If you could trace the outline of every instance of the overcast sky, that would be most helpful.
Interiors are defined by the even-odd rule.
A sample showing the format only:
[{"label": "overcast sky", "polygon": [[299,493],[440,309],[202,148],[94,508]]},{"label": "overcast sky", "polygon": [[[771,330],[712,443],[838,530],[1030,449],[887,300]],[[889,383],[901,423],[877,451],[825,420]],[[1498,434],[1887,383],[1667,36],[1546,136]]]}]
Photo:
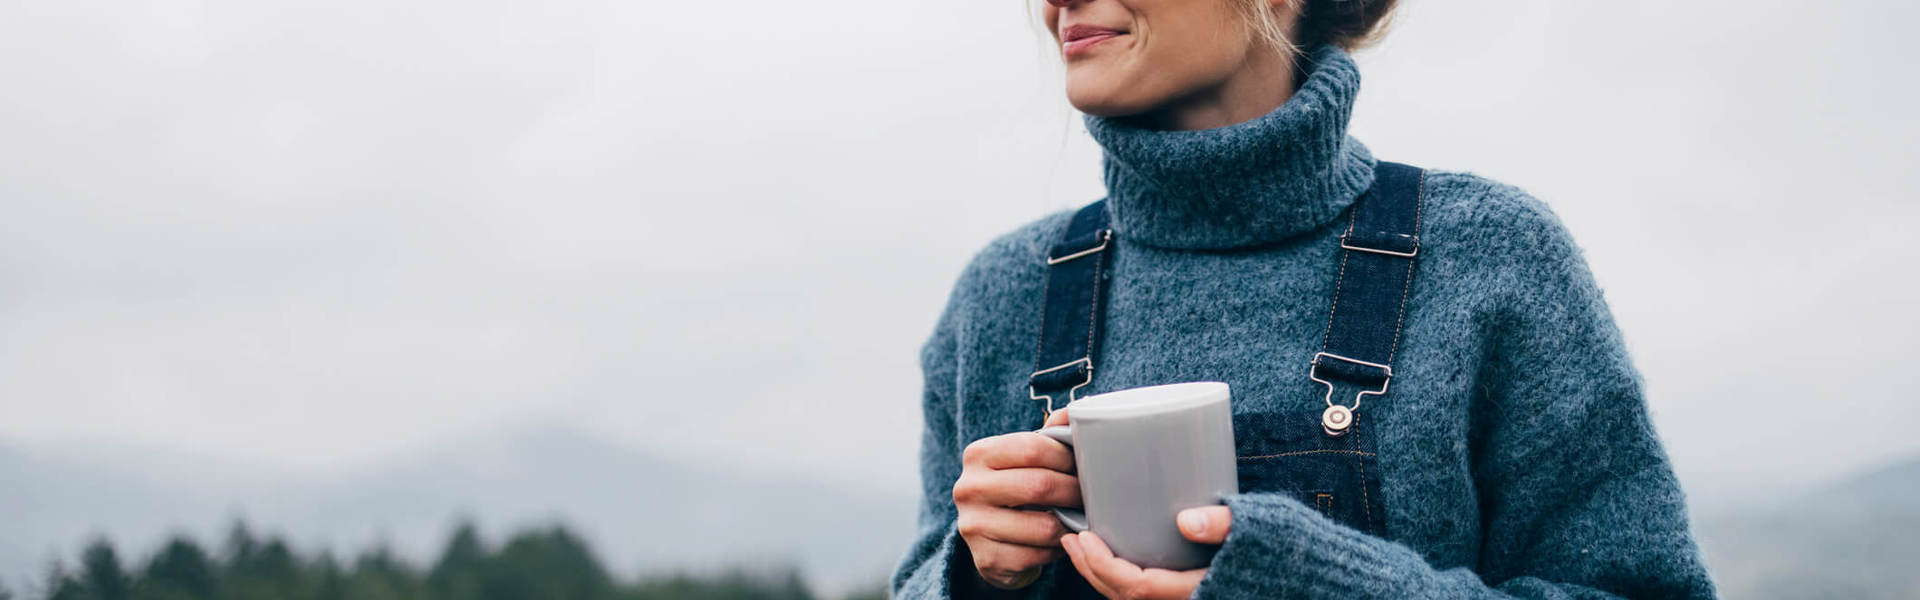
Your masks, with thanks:
[{"label": "overcast sky", "polygon": [[[578,424],[668,456],[786,469],[913,490],[920,382],[915,356],[962,264],[991,237],[1045,214],[1099,197],[1098,151],[1061,95],[1058,68],[1020,2],[449,0],[15,0],[0,9],[0,440],[145,445],[288,469],[339,469],[526,421]],[[1351,130],[1383,158],[1484,174],[1522,186],[1554,207],[1581,241],[1644,376],[1658,426],[1688,482],[1825,477],[1920,452],[1919,277],[1920,170],[1920,87],[1911,75],[1917,7],[1903,3],[1449,1],[1407,0],[1388,43],[1359,55],[1365,83]]]}]

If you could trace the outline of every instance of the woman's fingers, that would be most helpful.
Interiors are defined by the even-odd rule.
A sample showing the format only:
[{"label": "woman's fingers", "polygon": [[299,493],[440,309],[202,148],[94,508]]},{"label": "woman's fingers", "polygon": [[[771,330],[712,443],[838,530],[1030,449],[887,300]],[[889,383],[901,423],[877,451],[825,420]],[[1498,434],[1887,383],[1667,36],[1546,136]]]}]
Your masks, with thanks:
[{"label": "woman's fingers", "polygon": [[978,543],[969,541],[968,546],[973,555],[976,570],[983,579],[995,587],[1003,589],[1017,589],[1031,584],[1045,565],[1059,558],[1061,550],[1057,548],[1038,548],[1027,546],[982,541]]},{"label": "woman's fingers", "polygon": [[1102,596],[1111,599],[1118,599],[1123,598],[1093,574],[1089,565],[1086,552],[1078,534],[1067,534],[1061,538],[1060,543],[1078,573]]},{"label": "woman's fingers", "polygon": [[1174,571],[1163,569],[1143,569],[1124,559],[1116,557],[1096,533],[1085,532],[1064,537],[1061,543],[1084,578],[1106,597],[1123,600],[1171,600],[1189,598],[1207,570]]},{"label": "woman's fingers", "polygon": [[990,508],[964,513],[958,516],[956,527],[964,538],[991,540],[997,542],[1046,549],[1053,549],[1065,529],[1050,512],[1004,508]]},{"label": "woman's fingers", "polygon": [[1043,468],[1023,468],[985,471],[956,484],[954,491],[956,502],[976,502],[1002,507],[1044,506],[1077,508],[1082,505],[1078,482],[1074,476]]},{"label": "woman's fingers", "polygon": [[1043,427],[1069,424],[1068,409],[1064,407],[1058,410],[1052,411],[1045,420]]},{"label": "woman's fingers", "polygon": [[1184,537],[1193,542],[1207,544],[1223,544],[1231,528],[1231,510],[1225,506],[1208,506],[1183,510],[1177,516],[1177,525]]},{"label": "woman's fingers", "polygon": [[1058,559],[1062,553],[1056,542],[1065,529],[1050,513],[1018,508],[1034,506],[1081,507],[1078,481],[1072,474],[1072,452],[1063,444],[1033,432],[1021,432],[980,439],[968,445],[962,455],[963,471],[951,490],[957,511],[956,528],[974,557],[975,568],[988,583],[1004,589],[1018,589],[1031,583],[1038,568]]},{"label": "woman's fingers", "polygon": [[[972,556],[975,569],[986,582],[1000,589],[1018,589],[1032,583],[1040,568],[1060,558],[1062,550],[1055,545],[1055,538],[1042,536],[1051,526],[1043,522],[1026,520],[1014,513],[1029,512],[994,508],[961,512],[957,526],[962,538]],[[1038,540],[1038,544],[1023,543]]]},{"label": "woman's fingers", "polygon": [[968,445],[962,456],[963,464],[995,469],[1042,468],[1065,473],[1072,473],[1074,464],[1071,450],[1063,444],[1033,432],[1018,432],[980,439]]},{"label": "woman's fingers", "polygon": [[1084,532],[1076,536],[1086,567],[1084,575],[1088,575],[1090,580],[1097,579],[1117,594],[1106,594],[1111,598],[1115,597],[1128,598],[1142,598],[1139,594],[1145,572],[1137,566],[1113,555],[1110,549],[1098,535],[1091,532]]},{"label": "woman's fingers", "polygon": [[999,506],[1057,506],[1064,508],[1079,508],[1081,501],[1079,494],[1079,478],[1050,469],[1001,469],[984,475],[990,485],[981,498]]}]

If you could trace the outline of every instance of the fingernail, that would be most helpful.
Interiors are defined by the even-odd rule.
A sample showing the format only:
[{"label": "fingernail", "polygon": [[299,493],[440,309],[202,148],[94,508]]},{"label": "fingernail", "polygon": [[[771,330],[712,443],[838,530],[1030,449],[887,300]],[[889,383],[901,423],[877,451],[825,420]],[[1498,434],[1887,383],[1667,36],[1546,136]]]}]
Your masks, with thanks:
[{"label": "fingernail", "polygon": [[1200,535],[1206,533],[1209,527],[1208,518],[1204,510],[1198,509],[1189,509],[1181,512],[1177,515],[1177,520],[1180,527],[1191,535]]}]

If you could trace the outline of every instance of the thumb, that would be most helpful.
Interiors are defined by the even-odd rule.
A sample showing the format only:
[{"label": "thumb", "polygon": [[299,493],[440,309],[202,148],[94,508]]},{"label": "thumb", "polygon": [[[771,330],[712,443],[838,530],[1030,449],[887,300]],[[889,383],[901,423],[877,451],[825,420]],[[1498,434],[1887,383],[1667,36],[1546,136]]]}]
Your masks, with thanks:
[{"label": "thumb", "polygon": [[1231,510],[1225,506],[1209,506],[1184,510],[1177,514],[1177,524],[1179,529],[1188,540],[1198,543],[1211,544],[1222,544],[1227,537],[1231,526]]}]

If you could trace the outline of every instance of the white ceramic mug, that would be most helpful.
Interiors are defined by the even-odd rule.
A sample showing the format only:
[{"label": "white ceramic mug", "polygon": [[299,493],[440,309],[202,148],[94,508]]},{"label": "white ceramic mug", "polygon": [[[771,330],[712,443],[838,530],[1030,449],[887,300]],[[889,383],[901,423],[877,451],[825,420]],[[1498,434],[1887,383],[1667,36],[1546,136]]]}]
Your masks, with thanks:
[{"label": "white ceramic mug", "polygon": [[1191,569],[1208,565],[1216,547],[1189,542],[1178,530],[1175,516],[1184,509],[1221,504],[1223,496],[1239,491],[1229,386],[1220,382],[1195,382],[1135,388],[1096,395],[1074,401],[1067,407],[1070,425],[1044,428],[1039,433],[1072,446],[1085,512],[1056,508],[1053,513],[1073,531],[1093,530],[1119,556],[1144,568]]}]

